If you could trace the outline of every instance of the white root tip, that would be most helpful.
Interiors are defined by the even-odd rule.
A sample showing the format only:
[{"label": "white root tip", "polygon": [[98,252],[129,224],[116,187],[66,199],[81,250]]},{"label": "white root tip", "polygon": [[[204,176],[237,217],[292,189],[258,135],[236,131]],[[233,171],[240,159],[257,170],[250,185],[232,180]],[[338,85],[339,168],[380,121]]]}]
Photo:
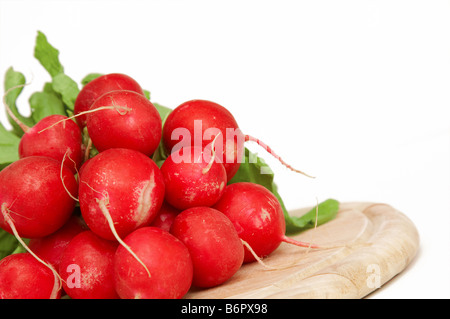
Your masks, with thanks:
[{"label": "white root tip", "polygon": [[115,228],[114,223],[106,205],[105,200],[100,200],[96,199],[102,212],[104,216],[107,220],[109,226],[114,236],[119,243],[137,260],[144,268],[147,273],[149,278],[151,278],[151,274],[147,267],[142,261],[133,251],[120,237],[117,232]]}]

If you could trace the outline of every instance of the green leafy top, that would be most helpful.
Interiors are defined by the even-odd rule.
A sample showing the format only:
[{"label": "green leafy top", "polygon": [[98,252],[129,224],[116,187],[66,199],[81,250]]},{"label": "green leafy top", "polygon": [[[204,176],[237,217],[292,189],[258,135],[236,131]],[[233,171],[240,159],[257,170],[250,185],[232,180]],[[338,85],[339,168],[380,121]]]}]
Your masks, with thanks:
[{"label": "green leafy top", "polygon": [[38,31],[38,34],[36,38],[36,43],[34,51],[34,56],[48,72],[52,78],[65,71],[62,65],[59,60],[59,51],[50,44],[47,40],[47,38],[42,32]]}]

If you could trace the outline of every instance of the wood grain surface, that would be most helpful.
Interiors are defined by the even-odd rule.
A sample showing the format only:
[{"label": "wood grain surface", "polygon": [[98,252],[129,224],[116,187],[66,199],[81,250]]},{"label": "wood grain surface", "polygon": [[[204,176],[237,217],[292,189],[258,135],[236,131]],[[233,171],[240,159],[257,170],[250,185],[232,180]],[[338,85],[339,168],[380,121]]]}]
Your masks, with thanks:
[{"label": "wood grain surface", "polygon": [[[415,256],[419,246],[419,235],[415,226],[407,216],[390,205],[381,203],[341,203],[340,209],[335,219],[325,224],[292,237],[304,241],[320,245],[321,249],[302,248],[289,244],[283,243],[269,256],[263,260],[269,269],[256,262],[244,265],[230,280],[220,286],[207,289],[192,288],[185,298],[208,298],[212,299],[233,298],[239,299],[270,298],[284,299],[299,298],[362,298],[377,289],[383,289],[383,285],[406,268]],[[306,208],[290,212],[294,215],[302,215],[311,208]]]}]

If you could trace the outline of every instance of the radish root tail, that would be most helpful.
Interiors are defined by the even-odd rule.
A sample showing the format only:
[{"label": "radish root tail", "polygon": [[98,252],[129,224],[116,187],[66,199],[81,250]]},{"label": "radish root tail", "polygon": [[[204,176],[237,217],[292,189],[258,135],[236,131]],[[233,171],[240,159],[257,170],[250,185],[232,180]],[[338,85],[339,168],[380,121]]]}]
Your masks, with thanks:
[{"label": "radish root tail", "polygon": [[310,178],[316,178],[302,171],[298,170],[294,168],[290,165],[288,164],[268,146],[260,140],[256,138],[249,135],[245,135],[245,142],[250,141],[257,143],[257,144],[263,148],[274,157],[290,170],[301,174],[306,176]]},{"label": "radish root tail", "polygon": [[51,270],[53,274],[55,279],[53,288],[49,299],[57,299],[58,294],[62,287],[62,279],[58,273],[55,269],[51,264],[47,263],[36,255],[27,245],[22,239],[19,234],[11,217],[10,218],[9,210],[6,203],[1,204],[1,211],[4,219],[11,229],[15,237],[24,248],[38,261]]},{"label": "radish root tail", "polygon": [[263,266],[265,269],[272,270],[279,270],[279,268],[274,267],[270,266],[263,262],[262,258],[258,256],[249,244],[245,241],[241,239],[242,244],[247,248],[259,264]]},{"label": "radish root tail", "polygon": [[120,237],[117,232],[115,228],[114,223],[107,207],[105,200],[100,200],[98,199],[96,200],[104,216],[107,220],[109,226],[113,234],[116,239],[133,257],[143,266],[149,277],[150,278],[151,277],[151,273],[150,272],[146,266],[142,261],[132,250]]},{"label": "radish root tail", "polygon": [[106,110],[117,110],[117,111],[120,115],[124,115],[129,111],[131,111],[131,109],[127,107],[123,106],[117,106],[115,105],[111,106],[101,106],[94,109],[89,110],[81,112],[77,114],[66,118],[56,122],[49,126],[37,132],[39,134],[59,124],[60,123],[70,120],[82,115],[92,113],[97,111]]},{"label": "radish root tail", "polygon": [[322,247],[315,244],[299,241],[286,236],[282,236],[281,239],[284,242],[295,245],[300,247],[307,248],[319,249],[322,248]]},{"label": "radish root tail", "polygon": [[74,161],[67,155],[69,150],[67,150],[64,155],[61,163],[60,172],[60,178],[63,186],[68,195],[74,200],[79,202],[78,198],[77,198],[71,194],[67,188],[64,183],[63,172],[64,164],[66,157],[68,157],[70,161],[71,160],[74,165],[75,169],[78,175],[78,169],[77,169],[75,161]]}]

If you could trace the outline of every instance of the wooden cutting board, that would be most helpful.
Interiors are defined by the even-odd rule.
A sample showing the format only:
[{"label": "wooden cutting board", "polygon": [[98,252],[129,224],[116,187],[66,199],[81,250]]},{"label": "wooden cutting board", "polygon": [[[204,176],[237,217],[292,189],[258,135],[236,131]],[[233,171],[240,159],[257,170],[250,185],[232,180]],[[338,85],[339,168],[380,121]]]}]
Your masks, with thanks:
[{"label": "wooden cutting board", "polygon": [[[335,219],[314,229],[309,230],[292,238],[316,244],[326,248],[318,249],[309,249],[283,243],[269,256],[263,260],[266,265],[275,269],[266,268],[257,262],[246,264],[227,282],[217,287],[206,289],[192,289],[184,298],[208,298],[212,299],[233,298],[275,298],[279,299],[302,298],[362,298],[380,287],[405,269],[415,256],[419,246],[419,235],[415,226],[407,216],[389,205],[380,203],[341,203],[340,209]],[[305,208],[290,213],[299,216],[307,212],[311,208]]]}]

